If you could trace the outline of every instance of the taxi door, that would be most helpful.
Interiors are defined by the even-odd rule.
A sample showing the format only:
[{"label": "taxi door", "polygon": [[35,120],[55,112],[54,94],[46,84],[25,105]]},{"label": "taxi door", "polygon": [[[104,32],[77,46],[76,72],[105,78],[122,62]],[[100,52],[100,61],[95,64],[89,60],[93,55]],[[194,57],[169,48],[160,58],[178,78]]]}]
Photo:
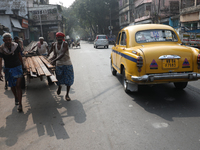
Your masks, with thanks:
[{"label": "taxi door", "polygon": [[119,71],[119,68],[117,66],[119,60],[117,59],[119,54],[120,43],[121,33],[119,33],[116,41],[116,45],[113,47],[112,54],[112,59],[114,67]]},{"label": "taxi door", "polygon": [[126,33],[124,32],[121,33],[121,38],[120,38],[118,51],[119,53],[116,57],[117,61],[118,59],[117,64],[117,68],[119,68],[120,70],[121,66],[120,68],[121,64],[121,59],[123,55],[121,54],[124,54],[126,51]]}]

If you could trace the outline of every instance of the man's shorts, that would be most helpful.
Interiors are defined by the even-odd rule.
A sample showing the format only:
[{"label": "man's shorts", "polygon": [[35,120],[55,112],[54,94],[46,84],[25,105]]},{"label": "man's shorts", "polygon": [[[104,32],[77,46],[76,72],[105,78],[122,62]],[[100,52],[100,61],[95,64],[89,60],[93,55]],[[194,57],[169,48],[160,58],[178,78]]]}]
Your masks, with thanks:
[{"label": "man's shorts", "polygon": [[57,85],[60,85],[65,84],[66,86],[70,86],[72,85],[74,81],[74,77],[73,66],[71,65],[64,65],[62,66],[56,66],[56,75],[57,81],[58,79]]},{"label": "man's shorts", "polygon": [[13,87],[17,85],[16,84],[18,78],[22,78],[23,76],[23,72],[22,65],[12,68],[4,68],[5,76],[5,80],[8,81],[8,85],[9,87]]}]

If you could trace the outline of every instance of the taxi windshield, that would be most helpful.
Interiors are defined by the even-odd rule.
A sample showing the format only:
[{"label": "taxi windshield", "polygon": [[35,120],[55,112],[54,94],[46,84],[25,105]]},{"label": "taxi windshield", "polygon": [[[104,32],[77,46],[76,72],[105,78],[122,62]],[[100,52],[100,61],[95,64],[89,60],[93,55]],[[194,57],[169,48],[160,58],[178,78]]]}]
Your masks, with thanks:
[{"label": "taxi windshield", "polygon": [[136,33],[136,42],[139,43],[157,42],[163,42],[168,41],[177,42],[178,40],[177,36],[176,35],[173,31],[169,30],[143,30],[145,31],[140,31]]}]

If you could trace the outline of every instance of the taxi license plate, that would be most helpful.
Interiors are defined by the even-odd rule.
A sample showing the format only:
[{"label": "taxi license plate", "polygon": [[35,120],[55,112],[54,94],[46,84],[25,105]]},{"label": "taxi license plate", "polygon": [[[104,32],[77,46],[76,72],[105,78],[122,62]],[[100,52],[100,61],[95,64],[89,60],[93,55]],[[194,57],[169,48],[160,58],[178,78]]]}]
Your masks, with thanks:
[{"label": "taxi license plate", "polygon": [[167,60],[163,60],[163,68],[166,69],[178,68],[178,59],[165,59]]}]

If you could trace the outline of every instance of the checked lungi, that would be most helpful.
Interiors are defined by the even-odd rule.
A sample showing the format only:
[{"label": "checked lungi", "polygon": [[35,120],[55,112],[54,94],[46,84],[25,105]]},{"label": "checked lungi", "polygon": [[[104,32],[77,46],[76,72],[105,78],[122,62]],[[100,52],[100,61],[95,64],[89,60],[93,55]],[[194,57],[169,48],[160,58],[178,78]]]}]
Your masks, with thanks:
[{"label": "checked lungi", "polygon": [[23,76],[23,74],[22,65],[12,68],[4,68],[5,77],[5,81],[8,81],[8,85],[9,87],[13,87],[16,86],[17,78],[22,78]]},{"label": "checked lungi", "polygon": [[56,74],[56,77],[58,81],[57,84],[58,86],[64,84],[67,86],[71,86],[74,82],[74,75],[73,66],[71,65],[64,65],[60,66],[56,66],[56,72],[55,70]]}]

